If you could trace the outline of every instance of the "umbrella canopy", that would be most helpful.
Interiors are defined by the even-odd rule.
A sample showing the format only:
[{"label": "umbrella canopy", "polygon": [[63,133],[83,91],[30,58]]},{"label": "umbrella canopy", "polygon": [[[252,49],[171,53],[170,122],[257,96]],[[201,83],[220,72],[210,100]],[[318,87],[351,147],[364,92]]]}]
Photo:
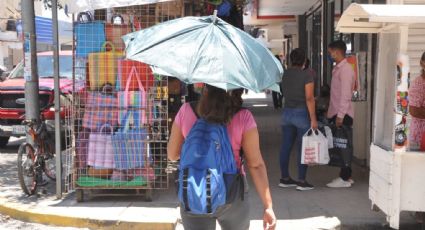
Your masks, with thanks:
[{"label": "umbrella canopy", "polygon": [[126,45],[126,55],[128,59],[144,62],[152,66],[153,71],[164,75],[176,77],[187,83],[206,83],[227,90],[239,88],[244,88],[259,92],[265,89],[276,88],[276,83],[280,82],[283,72],[282,66],[269,50],[245,32],[236,28],[215,16],[206,17],[186,17],[168,21],[146,29],[125,35],[123,39]]}]

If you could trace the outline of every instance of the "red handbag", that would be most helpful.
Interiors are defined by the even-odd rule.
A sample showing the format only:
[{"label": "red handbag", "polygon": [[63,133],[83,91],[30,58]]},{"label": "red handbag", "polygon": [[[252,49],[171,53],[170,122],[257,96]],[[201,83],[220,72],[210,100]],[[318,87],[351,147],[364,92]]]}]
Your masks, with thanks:
[{"label": "red handbag", "polygon": [[126,59],[119,59],[118,62],[118,69],[117,90],[127,90],[125,89],[128,80],[130,81],[128,91],[136,91],[140,90],[137,78],[131,78],[131,70],[135,67],[138,74],[141,82],[143,86],[146,91],[154,85],[154,77],[153,73],[151,69],[147,64],[140,62],[130,60]]}]

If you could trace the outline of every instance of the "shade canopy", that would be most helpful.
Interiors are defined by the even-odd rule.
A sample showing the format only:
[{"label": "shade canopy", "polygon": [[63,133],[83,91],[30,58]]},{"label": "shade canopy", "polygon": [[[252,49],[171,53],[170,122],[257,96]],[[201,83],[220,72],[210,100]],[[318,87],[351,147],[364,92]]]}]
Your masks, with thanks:
[{"label": "shade canopy", "polygon": [[352,3],[343,13],[335,29],[341,33],[376,33],[383,32],[387,29],[393,28],[394,25],[404,25],[425,23],[425,5],[397,5],[365,4],[360,4]]},{"label": "shade canopy", "polygon": [[76,13],[85,11],[89,11],[99,9],[111,8],[116,7],[124,7],[128,6],[141,5],[152,4],[161,2],[176,1],[174,0],[63,0],[63,4],[67,6],[67,9],[69,13]]}]

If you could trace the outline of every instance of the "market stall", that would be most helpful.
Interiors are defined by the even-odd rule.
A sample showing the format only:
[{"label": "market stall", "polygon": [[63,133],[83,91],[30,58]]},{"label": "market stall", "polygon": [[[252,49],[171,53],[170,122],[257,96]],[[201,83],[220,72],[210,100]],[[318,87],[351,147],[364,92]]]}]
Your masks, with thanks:
[{"label": "market stall", "polygon": [[130,7],[127,1],[109,1],[110,5],[105,5],[105,1],[69,1],[69,9],[74,15],[74,44],[73,55],[74,59],[73,108],[71,119],[67,121],[73,125],[72,137],[74,138],[72,148],[74,154],[73,161],[74,170],[70,188],[76,190],[77,201],[83,201],[85,196],[142,194],[146,200],[152,200],[153,189],[168,189],[168,177],[165,171],[167,164],[167,146],[170,124],[173,117],[173,111],[178,109],[181,103],[180,81],[153,73],[147,64],[130,60],[125,58],[125,45],[121,37],[126,34],[150,27],[158,23],[181,17],[183,12],[183,1],[151,1],[134,1]]},{"label": "market stall", "polygon": [[409,81],[416,77],[409,74],[412,58],[407,55],[408,50],[412,50],[415,43],[409,43],[409,27],[413,26],[424,25],[425,19],[425,5],[371,5],[351,4],[349,8],[344,12],[337,26],[337,30],[342,33],[378,33],[377,63],[370,63],[376,66],[374,97],[375,101],[373,112],[373,139],[370,149],[371,153],[370,168],[369,195],[373,207],[377,207],[387,215],[387,220],[392,228],[399,229],[400,211],[425,212],[425,186],[421,175],[425,175],[425,152],[410,151],[410,146],[408,140],[409,123],[410,117],[408,111],[408,97]]}]

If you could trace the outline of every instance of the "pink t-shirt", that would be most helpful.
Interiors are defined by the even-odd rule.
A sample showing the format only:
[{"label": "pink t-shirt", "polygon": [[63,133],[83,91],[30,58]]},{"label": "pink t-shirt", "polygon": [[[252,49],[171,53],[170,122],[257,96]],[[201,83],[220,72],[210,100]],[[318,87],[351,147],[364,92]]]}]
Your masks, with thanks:
[{"label": "pink t-shirt", "polygon": [[[247,109],[243,109],[236,114],[235,115],[227,127],[228,134],[231,142],[232,148],[235,158],[237,165],[240,165],[239,153],[241,149],[242,143],[242,138],[244,133],[249,130],[257,127],[255,120],[251,112]],[[175,123],[182,131],[184,138],[186,138],[195,122],[196,122],[197,118],[189,103],[183,104],[175,118]]]}]

